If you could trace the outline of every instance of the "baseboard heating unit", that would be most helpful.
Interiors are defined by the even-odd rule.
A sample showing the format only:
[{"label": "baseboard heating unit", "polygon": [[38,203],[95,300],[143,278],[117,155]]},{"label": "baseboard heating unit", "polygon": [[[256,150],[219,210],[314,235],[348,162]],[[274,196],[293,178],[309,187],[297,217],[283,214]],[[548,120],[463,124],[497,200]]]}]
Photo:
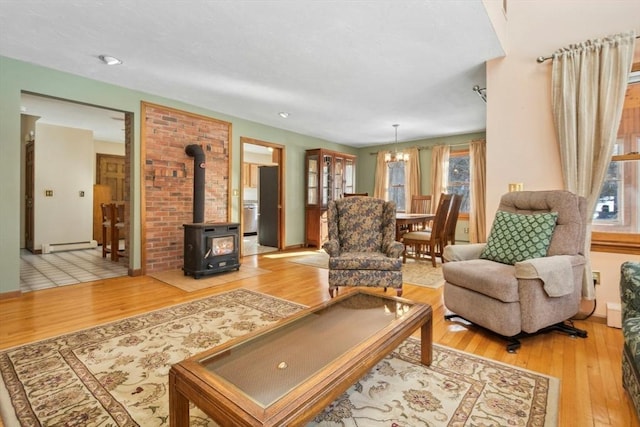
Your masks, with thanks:
[{"label": "baseboard heating unit", "polygon": [[87,249],[96,248],[98,244],[96,240],[89,240],[91,241],[75,242],[64,243],[46,244],[42,244],[42,252],[43,254],[55,252],[74,250],[83,249]]}]

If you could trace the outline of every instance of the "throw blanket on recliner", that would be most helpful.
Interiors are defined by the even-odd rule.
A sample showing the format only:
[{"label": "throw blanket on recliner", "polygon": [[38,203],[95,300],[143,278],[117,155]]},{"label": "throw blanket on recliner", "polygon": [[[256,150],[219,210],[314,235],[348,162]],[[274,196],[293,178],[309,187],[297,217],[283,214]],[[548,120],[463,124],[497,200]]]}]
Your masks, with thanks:
[{"label": "throw blanket on recliner", "polygon": [[570,294],[574,291],[574,279],[571,261],[572,256],[564,255],[558,255],[549,257],[531,259],[524,261],[515,263],[515,274],[518,279],[540,279],[543,283],[545,292],[551,297],[559,297]]}]

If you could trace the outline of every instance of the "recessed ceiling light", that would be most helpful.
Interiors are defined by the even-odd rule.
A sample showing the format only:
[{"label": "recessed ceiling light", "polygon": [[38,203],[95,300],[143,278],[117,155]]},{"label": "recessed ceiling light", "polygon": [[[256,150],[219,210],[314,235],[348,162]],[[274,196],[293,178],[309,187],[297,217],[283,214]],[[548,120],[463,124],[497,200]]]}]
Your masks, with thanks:
[{"label": "recessed ceiling light", "polygon": [[107,55],[100,55],[98,58],[103,62],[108,65],[118,65],[122,64],[122,61],[115,57]]},{"label": "recessed ceiling light", "polygon": [[280,117],[284,118],[288,118],[289,117],[289,113],[287,112],[280,112],[278,113]]}]

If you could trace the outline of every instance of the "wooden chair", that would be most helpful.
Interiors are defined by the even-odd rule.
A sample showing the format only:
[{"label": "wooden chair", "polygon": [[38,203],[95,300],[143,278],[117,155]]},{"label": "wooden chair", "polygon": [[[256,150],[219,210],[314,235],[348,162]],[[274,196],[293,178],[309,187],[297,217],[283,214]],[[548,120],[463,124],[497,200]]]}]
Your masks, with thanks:
[{"label": "wooden chair", "polygon": [[[431,212],[432,195],[412,195],[411,205],[410,209],[410,213],[417,213],[426,214]],[[415,224],[407,231],[417,231],[427,229],[429,224],[427,223],[423,223],[421,224]]]},{"label": "wooden chair", "polygon": [[[432,195],[412,195],[411,205],[409,213],[414,213],[427,214],[431,212],[431,207]],[[412,231],[418,231],[427,229],[430,221],[421,223],[402,226],[398,232],[403,234]]]},{"label": "wooden chair", "polygon": [[107,254],[111,254],[113,246],[112,245],[112,238],[113,230],[112,232],[113,216],[114,216],[112,204],[101,203],[100,208],[101,206],[102,224],[102,257],[106,258]]},{"label": "wooden chair", "polygon": [[125,205],[123,203],[113,204],[114,217],[115,217],[114,229],[111,246],[112,250],[112,260],[117,261],[119,257],[123,257],[126,256],[126,246],[120,251],[120,240],[121,236],[124,236],[124,229],[125,225],[124,216]]},{"label": "wooden chair", "polygon": [[411,246],[413,256],[416,260],[420,259],[423,253],[431,258],[432,264],[436,268],[436,257],[440,256],[442,260],[442,252],[444,248],[445,227],[453,196],[449,194],[442,194],[440,198],[431,230],[419,231],[411,231],[403,235],[404,250],[403,253],[403,263],[406,263],[407,253],[407,248]]},{"label": "wooden chair", "polygon": [[445,230],[443,242],[443,248],[449,244],[454,245],[455,243],[455,235],[457,222],[462,201],[462,195],[454,194],[451,202],[451,206],[447,218],[445,226]]}]

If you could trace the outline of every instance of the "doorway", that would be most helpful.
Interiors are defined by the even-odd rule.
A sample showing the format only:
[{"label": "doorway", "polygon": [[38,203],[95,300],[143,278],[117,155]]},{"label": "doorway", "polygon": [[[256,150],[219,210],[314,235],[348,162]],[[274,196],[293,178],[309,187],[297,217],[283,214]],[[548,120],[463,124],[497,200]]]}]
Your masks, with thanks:
[{"label": "doorway", "polygon": [[[92,205],[94,188],[100,168],[96,155],[119,156],[126,167],[121,167],[120,172],[124,174],[119,187],[122,200],[129,201],[129,189],[122,183],[129,182],[129,148],[133,140],[133,113],[126,112],[23,91],[21,97],[21,134],[25,138],[20,140],[22,157],[21,186],[22,199],[20,207],[21,227],[20,251],[21,255],[21,276],[37,274],[38,266],[46,263],[35,262],[39,256],[42,260],[65,257],[65,262],[56,264],[56,268],[67,274],[87,277],[79,283],[97,279],[74,273],[86,260],[81,260],[81,251],[93,256],[93,251],[100,252],[93,237],[94,209]],[[105,265],[105,271],[110,269],[109,278],[114,274],[125,275],[129,273],[129,259],[124,257],[118,266]],[[66,174],[59,171],[86,170],[81,180],[75,175],[65,181]],[[81,229],[82,238],[58,231]],[[51,156],[43,149],[45,144],[57,144],[52,148],[56,156]],[[89,137],[83,137],[75,141],[73,137],[77,133],[86,133]],[[126,229],[128,229],[130,212],[127,208],[125,216]],[[78,159],[77,147],[81,147],[84,154]],[[73,158],[73,164],[66,163],[65,157]],[[58,139],[52,138],[51,134],[64,136]],[[51,280],[51,286],[60,285]],[[48,191],[39,191],[42,187]]]},{"label": "doorway", "polygon": [[243,232],[242,256],[246,256],[273,251],[282,250],[284,246],[284,191],[283,187],[284,179],[284,146],[241,136],[241,181],[240,202],[242,210],[241,225]]}]

